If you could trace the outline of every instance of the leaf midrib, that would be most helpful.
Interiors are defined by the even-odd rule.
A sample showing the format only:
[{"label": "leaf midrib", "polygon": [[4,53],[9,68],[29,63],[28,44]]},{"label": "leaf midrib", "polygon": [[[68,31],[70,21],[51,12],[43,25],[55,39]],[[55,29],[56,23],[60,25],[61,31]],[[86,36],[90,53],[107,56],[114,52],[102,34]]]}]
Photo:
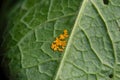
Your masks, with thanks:
[{"label": "leaf midrib", "polygon": [[76,19],[75,23],[71,32],[71,34],[69,38],[68,43],[66,47],[65,51],[61,59],[61,61],[58,67],[58,71],[57,69],[56,74],[53,79],[54,80],[58,80],[59,75],[62,68],[64,64],[65,59],[68,53],[70,46],[71,42],[72,44],[72,39],[74,36],[75,29],[77,28],[77,25],[79,21],[80,20],[84,9],[88,0],[83,0],[82,5],[80,7],[78,15],[76,18]]}]

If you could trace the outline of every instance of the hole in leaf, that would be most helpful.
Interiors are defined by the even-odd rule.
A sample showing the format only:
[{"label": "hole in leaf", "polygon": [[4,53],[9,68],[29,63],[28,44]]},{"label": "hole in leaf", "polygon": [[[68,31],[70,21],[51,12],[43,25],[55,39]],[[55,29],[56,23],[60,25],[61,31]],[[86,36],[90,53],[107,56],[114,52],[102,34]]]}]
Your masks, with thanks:
[{"label": "hole in leaf", "polygon": [[109,78],[113,78],[113,74],[111,74],[110,73]]},{"label": "hole in leaf", "polygon": [[108,6],[109,0],[103,0],[103,2],[106,6],[107,4]]}]

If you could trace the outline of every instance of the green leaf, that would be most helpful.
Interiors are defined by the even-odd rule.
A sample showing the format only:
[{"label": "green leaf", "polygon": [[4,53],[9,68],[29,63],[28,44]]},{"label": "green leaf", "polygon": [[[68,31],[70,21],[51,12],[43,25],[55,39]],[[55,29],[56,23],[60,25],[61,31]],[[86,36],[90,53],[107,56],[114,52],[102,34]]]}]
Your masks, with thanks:
[{"label": "green leaf", "polygon": [[[10,80],[119,80],[120,78],[120,21],[120,0],[109,0],[109,4],[104,4],[103,0],[47,0],[27,0],[20,4],[13,9],[9,16],[9,22],[8,27],[5,32],[3,44],[2,44],[6,50],[5,58],[2,63],[7,62],[9,63],[4,65],[7,66],[9,72]],[[64,29],[67,29],[69,33],[69,37],[68,42],[66,48],[63,53],[59,52],[53,51],[50,47],[52,43],[57,36],[62,33]]]}]

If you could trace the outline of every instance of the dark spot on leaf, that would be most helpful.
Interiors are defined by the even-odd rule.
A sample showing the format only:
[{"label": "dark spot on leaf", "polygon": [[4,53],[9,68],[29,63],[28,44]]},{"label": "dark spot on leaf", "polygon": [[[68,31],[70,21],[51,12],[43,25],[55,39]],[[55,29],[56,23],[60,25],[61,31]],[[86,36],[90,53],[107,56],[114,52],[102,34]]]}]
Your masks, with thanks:
[{"label": "dark spot on leaf", "polygon": [[109,78],[113,78],[113,74],[111,74],[110,73]]},{"label": "dark spot on leaf", "polygon": [[103,0],[103,2],[106,6],[107,4],[108,6],[109,0]]}]

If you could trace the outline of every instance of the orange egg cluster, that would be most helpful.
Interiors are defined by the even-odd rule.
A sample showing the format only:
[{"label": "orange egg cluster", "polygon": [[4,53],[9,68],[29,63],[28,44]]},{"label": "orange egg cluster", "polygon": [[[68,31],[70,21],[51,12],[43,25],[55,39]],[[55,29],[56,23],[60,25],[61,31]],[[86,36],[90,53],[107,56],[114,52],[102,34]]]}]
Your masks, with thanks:
[{"label": "orange egg cluster", "polygon": [[63,51],[67,43],[66,39],[68,36],[68,31],[66,30],[65,29],[63,34],[60,34],[60,36],[56,38],[56,40],[52,43],[51,48],[55,51]]}]

